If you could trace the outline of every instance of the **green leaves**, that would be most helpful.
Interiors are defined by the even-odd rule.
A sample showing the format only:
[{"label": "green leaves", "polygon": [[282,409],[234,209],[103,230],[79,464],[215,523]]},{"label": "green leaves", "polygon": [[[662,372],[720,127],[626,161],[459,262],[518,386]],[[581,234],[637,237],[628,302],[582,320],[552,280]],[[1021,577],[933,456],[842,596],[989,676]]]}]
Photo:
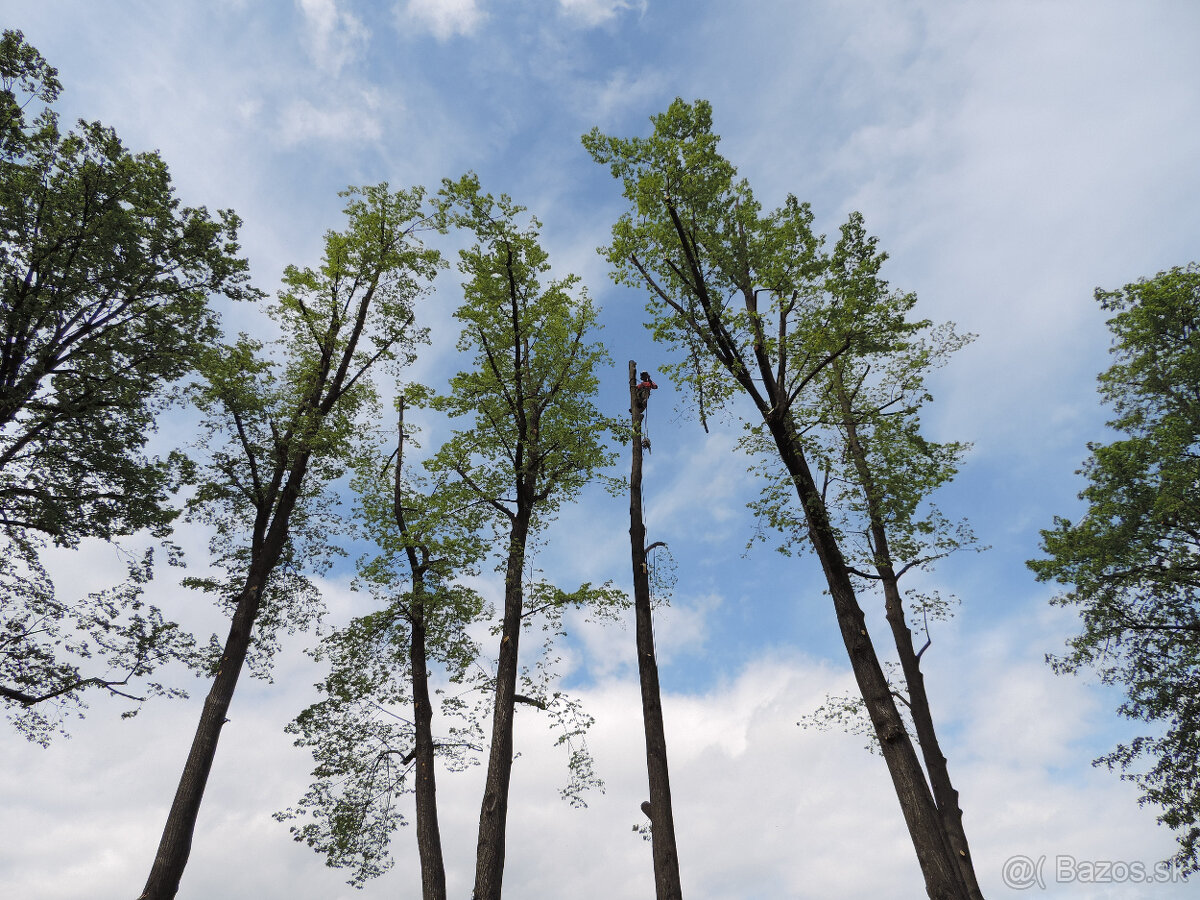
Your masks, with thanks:
[{"label": "green leaves", "polygon": [[[647,288],[654,337],[675,347],[677,359],[666,367],[675,383],[691,389],[702,419],[744,393],[754,402],[762,421],[748,424],[742,447],[763,461],[764,494],[755,507],[766,524],[786,531],[788,543],[807,526],[790,479],[773,444],[784,421],[826,474],[832,526],[843,538],[869,534],[869,499],[893,534],[900,561],[931,560],[972,539],[948,526],[926,502],[929,494],[952,477],[966,445],[932,443],[920,434],[919,410],[928,397],[924,382],[927,371],[969,340],[948,327],[910,318],[917,297],[890,289],[880,273],[887,256],[867,232],[861,213],[851,213],[831,251],[813,230],[812,208],[789,195],[780,208],[765,214],[746,183],[718,151],[709,103],[674,101],[665,113],[652,117],[652,137],[621,139],[590,132],[583,145],[621,181],[632,207],[613,228],[613,242],[601,251],[613,264],[616,281]],[[853,427],[874,479],[866,486],[846,447]],[[867,539],[857,554],[860,564],[873,565],[875,553]]]},{"label": "green leaves", "polygon": [[549,515],[614,458],[605,444],[609,424],[592,403],[598,384],[597,368],[610,360],[602,345],[592,339],[598,310],[575,275],[543,282],[549,258],[538,242],[539,223],[532,217],[520,225],[525,210],[503,195],[499,198],[481,192],[476,177],[470,174],[457,182],[444,182],[441,198],[448,223],[470,230],[476,242],[460,252],[459,270],[464,274],[464,301],[454,315],[463,325],[458,347],[473,356],[474,367],[450,378],[451,392],[433,399],[433,406],[453,418],[469,418],[469,427],[459,429],[434,457],[432,472],[456,472],[470,490],[508,517],[520,507],[535,510],[538,517]]},{"label": "green leaves", "polygon": [[415,305],[441,262],[440,254],[422,244],[421,233],[435,226],[421,188],[394,192],[383,185],[346,190],[346,228],[327,232],[321,266],[313,268],[288,267],[273,312],[284,334],[273,348],[242,336],[233,344],[208,349],[199,357],[202,380],[191,390],[209,435],[203,444],[203,476],[189,505],[192,516],[215,527],[211,554],[223,577],[190,580],[191,585],[213,591],[227,601],[240,593],[248,577],[263,579],[253,662],[263,674],[279,629],[304,628],[320,615],[319,598],[302,573],[323,571],[340,552],[334,537],[342,531],[328,485],[345,474],[358,453],[363,413],[375,412],[373,377],[378,369],[395,369],[411,360],[425,333],[414,325]]},{"label": "green leaves", "polygon": [[[55,70],[13,30],[0,39],[0,460],[0,528],[10,561],[1,626],[10,637],[0,684],[26,697],[54,697],[58,712],[46,711],[47,722],[79,699],[81,690],[112,684],[82,674],[79,663],[112,634],[126,633],[127,643],[109,642],[108,665],[140,678],[158,661],[187,652],[152,608],[140,611],[141,573],[113,590],[99,615],[90,599],[57,599],[35,556],[45,542],[73,548],[89,537],[111,542],[144,529],[162,539],[177,514],[169,498],[192,470],[180,455],[151,459],[144,450],[175,383],[193,370],[199,352],[216,334],[216,317],[207,304],[212,293],[238,299],[256,294],[246,284],[246,261],[238,256],[238,218],[231,212],[180,207],[164,162],[154,153],[131,153],[109,127],[83,121],[64,134],[52,109],[34,110],[55,100],[60,89]],[[162,637],[158,650],[145,647],[145,633]],[[23,657],[40,663],[27,667],[14,662]]]},{"label": "green leaves", "polygon": [[1096,762],[1123,770],[1143,790],[1143,800],[1162,805],[1161,821],[1178,831],[1180,847],[1175,859],[1187,872],[1200,869],[1200,793],[1195,736],[1200,727],[1200,564],[1200,354],[1200,272],[1194,263],[1112,291],[1096,290],[1096,300],[1111,313],[1114,364],[1099,376],[1100,392],[1117,414],[1108,424],[1122,435],[1108,444],[1092,444],[1082,472],[1089,482],[1080,496],[1088,510],[1078,524],[1061,517],[1041,535],[1045,557],[1028,562],[1039,578],[1071,587],[1052,602],[1079,607],[1083,630],[1052,663],[1062,672],[1095,667],[1103,681],[1124,686],[1127,696],[1120,713],[1156,726],[1150,735],[1139,737]]}]

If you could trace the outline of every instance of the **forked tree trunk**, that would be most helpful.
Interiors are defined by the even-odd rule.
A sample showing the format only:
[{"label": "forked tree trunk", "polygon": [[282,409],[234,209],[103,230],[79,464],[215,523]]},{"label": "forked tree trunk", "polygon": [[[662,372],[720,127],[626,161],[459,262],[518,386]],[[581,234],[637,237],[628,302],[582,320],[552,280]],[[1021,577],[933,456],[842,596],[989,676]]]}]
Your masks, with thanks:
[{"label": "forked tree trunk", "polygon": [[879,742],[925,879],[927,893],[931,900],[966,900],[969,893],[956,860],[952,858],[939,811],[876,654],[842,554],[831,527],[823,501],[797,439],[789,417],[765,416],[777,447],[794,484],[806,516],[810,538],[822,566],[833,601],[835,614],[857,683]]},{"label": "forked tree trunk", "polygon": [[650,800],[648,815],[651,821],[652,855],[657,900],[682,900],[681,884],[674,826],[660,688],[655,653],[642,502],[642,421],[647,398],[637,388],[635,361],[629,361],[630,406],[633,426],[630,492],[630,530],[635,604],[636,642],[643,714]]},{"label": "forked tree trunk", "polygon": [[520,504],[511,528],[505,583],[505,596],[497,674],[491,745],[478,834],[476,872],[473,900],[500,900],[506,849],[506,824],[513,757],[516,685],[519,671],[518,652],[523,610],[523,590],[522,579],[530,515],[528,504]]},{"label": "forked tree trunk", "polygon": [[840,373],[835,369],[834,384],[846,431],[846,444],[865,496],[876,563],[875,567],[884,588],[886,618],[890,626],[908,691],[909,707],[925,767],[951,855],[959,867],[962,878],[972,900],[982,900],[982,893],[975,873],[963,824],[958,792],[951,781],[946,758],[940,748],[924,683],[919,654],[915,648],[890,550],[888,535],[878,503],[878,490]]},{"label": "forked tree trunk", "polygon": [[910,712],[933,794],[953,857],[957,863],[971,900],[982,900],[983,896],[974,869],[962,821],[963,813],[959,803],[959,794],[952,784],[945,755],[941,751],[933,721],[918,654],[913,645],[912,634],[906,622],[903,604],[894,572],[888,565],[886,575],[882,571],[887,618],[893,634],[908,690]]}]

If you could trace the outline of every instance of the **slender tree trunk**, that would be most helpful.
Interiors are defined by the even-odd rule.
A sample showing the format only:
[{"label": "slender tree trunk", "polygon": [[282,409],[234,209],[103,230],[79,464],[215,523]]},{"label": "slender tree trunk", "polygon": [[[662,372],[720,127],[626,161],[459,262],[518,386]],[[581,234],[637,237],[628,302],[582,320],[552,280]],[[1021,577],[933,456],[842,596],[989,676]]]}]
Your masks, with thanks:
[{"label": "slender tree trunk", "polygon": [[629,378],[633,439],[630,502],[630,529],[635,603],[636,641],[643,713],[650,801],[649,816],[651,823],[652,851],[657,900],[681,900],[682,895],[668,769],[668,761],[659,681],[655,652],[642,504],[642,421],[647,397],[640,396],[636,384],[636,364],[629,361]]},{"label": "slender tree trunk", "polygon": [[[411,629],[410,662],[412,672],[415,738],[415,781],[416,829],[422,876],[422,900],[446,900],[446,884],[437,808],[435,774],[435,749],[432,734],[432,707],[430,699],[425,640],[424,599],[418,599],[413,602]],[[418,586],[414,583],[414,594],[420,597]]]},{"label": "slender tree trunk", "polygon": [[473,900],[500,900],[505,856],[506,824],[514,742],[513,735],[516,688],[518,675],[518,653],[523,607],[523,572],[530,515],[529,503],[521,503],[514,518],[510,535],[505,584],[505,598],[497,674],[491,745],[478,835],[476,873]]},{"label": "slender tree trunk", "polygon": [[189,857],[195,825],[223,726],[249,647],[253,625],[259,609],[262,586],[266,578],[252,575],[240,595],[218,671],[205,701],[199,722],[148,880],[139,900],[170,900],[175,897]]},{"label": "slender tree trunk", "polygon": [[924,877],[928,896],[934,900],[965,900],[969,895],[956,860],[952,859],[939,812],[879,661],[876,654],[841,551],[832,532],[823,501],[788,418],[772,416],[766,419],[806,514],[810,538],[822,566],[833,600],[836,617],[857,683],[879,741]]},{"label": "slender tree trunk", "polygon": [[959,805],[959,793],[953,786],[948,770],[947,760],[941,750],[934,725],[918,656],[905,618],[904,607],[895,576],[888,565],[888,574],[883,577],[887,618],[892,630],[908,690],[910,711],[935,800],[952,854],[958,865],[972,900],[982,900],[983,896],[975,873],[962,821],[963,813]]},{"label": "slender tree trunk", "polygon": [[393,514],[396,525],[405,541],[405,548],[412,576],[413,599],[410,611],[410,666],[413,690],[416,829],[422,877],[422,900],[446,900],[446,884],[437,808],[435,770],[435,749],[432,733],[432,707],[429,690],[425,622],[425,590],[424,575],[427,569],[425,550],[414,547],[404,514],[402,469],[404,461],[404,425],[405,399],[402,395],[398,405],[398,438],[393,497]]},{"label": "slender tree trunk", "polygon": [[253,539],[254,551],[245,586],[240,594],[218,670],[205,702],[195,735],[148,879],[139,900],[174,900],[188,860],[199,810],[223,726],[250,644],[263,593],[285,545],[291,516],[307,471],[309,455],[303,452],[293,463],[271,515],[259,515],[263,524]]}]

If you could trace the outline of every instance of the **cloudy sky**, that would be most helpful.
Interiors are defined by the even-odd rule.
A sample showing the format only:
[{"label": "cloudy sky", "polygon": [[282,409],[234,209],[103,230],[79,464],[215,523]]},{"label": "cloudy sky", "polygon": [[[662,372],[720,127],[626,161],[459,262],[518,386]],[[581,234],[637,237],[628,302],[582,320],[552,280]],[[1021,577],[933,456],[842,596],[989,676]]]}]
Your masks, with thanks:
[{"label": "cloudy sky", "polygon": [[[600,402],[613,415],[625,409],[624,360],[652,368],[666,357],[641,328],[642,297],[613,287],[595,249],[622,208],[616,183],[583,152],[578,136],[591,128],[633,136],[676,97],[710,99],[723,149],[769,206],[790,192],[810,201],[825,233],[857,209],[891,255],[888,280],[919,295],[921,313],[979,335],[938,377],[926,424],[934,437],[974,442],[959,480],[939,498],[950,517],[968,516],[989,552],[948,561],[924,582],[962,599],[957,618],[935,628],[927,681],[986,895],[1005,896],[1004,863],[1016,855],[1045,859],[1043,893],[1067,897],[1185,896],[1181,885],[1080,884],[1070,861],[1154,864],[1174,843],[1129,785],[1089,762],[1131,732],[1112,712],[1119,698],[1086,680],[1053,677],[1043,662],[1075,628],[1024,567],[1054,514],[1074,514],[1085,442],[1105,437],[1093,376],[1106,365],[1107,333],[1091,294],[1194,259],[1200,223],[1200,5],[1180,2],[943,2],[636,0],[182,0],[173,3],[6,0],[4,27],[18,27],[61,73],[64,118],[101,119],[134,150],[159,149],[185,203],[237,209],[257,285],[272,290],[284,265],[314,263],[324,229],[338,225],[338,190],[352,183],[432,184],[470,169],[538,214],[556,271],[579,273],[601,305],[613,360]],[[921,877],[882,763],[853,736],[805,732],[795,722],[852,681],[816,564],[745,546],[754,524],[743,504],[756,493],[728,428],[705,435],[664,387],[653,400],[646,499],[651,539],[668,541],[679,565],[676,597],[657,623],[684,895],[694,899],[922,897]],[[190,681],[191,701],[152,703],[130,722],[104,701],[46,751],[10,733],[0,738],[0,896],[19,898],[127,898],[141,890],[194,727],[205,685]],[[535,714],[519,714],[506,887],[512,898],[645,898],[653,892],[649,846],[631,831],[646,793],[631,625],[600,630],[574,622],[565,675],[597,720],[591,743],[607,790],[579,811],[557,798],[566,775]],[[302,794],[310,761],[281,730],[311,699],[320,671],[303,655],[304,636],[291,642],[270,685],[244,679],[229,715],[180,897],[309,899],[413,896],[417,884],[414,834],[397,835],[397,868],[358,894],[269,816]],[[595,491],[549,531],[541,562],[562,581],[629,577],[625,506]],[[482,773],[477,770],[439,781],[451,895],[469,897]],[[415,374],[435,382],[453,372],[455,280],[448,272],[424,315],[436,338]],[[100,584],[119,565],[111,549],[88,548],[55,561],[64,591]],[[164,581],[155,598],[199,632],[221,628],[206,602]],[[363,609],[344,571],[325,582],[333,622]],[[230,328],[263,328],[255,310],[230,312]],[[179,539],[202,562],[206,536],[185,528]]]}]

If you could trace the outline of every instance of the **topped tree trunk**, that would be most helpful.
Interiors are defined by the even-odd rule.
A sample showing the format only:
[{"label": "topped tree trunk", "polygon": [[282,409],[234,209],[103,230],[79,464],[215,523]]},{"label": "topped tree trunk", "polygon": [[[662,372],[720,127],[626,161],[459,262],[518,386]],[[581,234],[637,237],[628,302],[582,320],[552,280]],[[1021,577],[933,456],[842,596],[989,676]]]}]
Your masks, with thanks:
[{"label": "topped tree trunk", "polygon": [[675,834],[661,696],[655,651],[645,529],[642,506],[643,419],[651,388],[638,386],[635,361],[628,362],[632,432],[632,463],[630,485],[630,528],[636,624],[636,643],[643,715],[650,800],[643,810],[651,821],[652,852],[657,900],[681,900],[682,894]]}]

